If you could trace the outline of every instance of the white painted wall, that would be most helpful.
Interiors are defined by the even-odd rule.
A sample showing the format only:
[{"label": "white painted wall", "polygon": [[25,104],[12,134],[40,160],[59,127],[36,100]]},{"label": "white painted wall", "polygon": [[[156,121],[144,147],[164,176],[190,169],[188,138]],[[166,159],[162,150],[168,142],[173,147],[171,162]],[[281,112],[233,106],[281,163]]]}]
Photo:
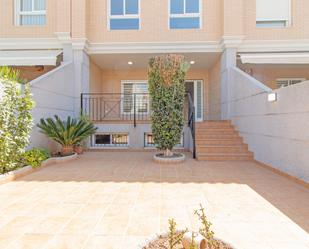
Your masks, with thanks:
[{"label": "white painted wall", "polygon": [[[96,124],[97,129],[96,133],[128,133],[129,135],[129,147],[135,149],[143,149],[144,147],[144,134],[147,133],[151,133],[151,124],[142,124],[138,123],[136,127],[134,127],[133,123],[131,124]],[[191,133],[188,127],[186,125],[183,130],[184,138],[184,148],[192,150],[193,145],[192,144],[192,138]]]},{"label": "white painted wall", "polygon": [[[33,113],[34,121],[35,125],[39,122],[40,118],[45,118],[50,117],[57,115],[64,119],[68,116],[74,116],[74,69],[73,63],[68,62],[63,64],[55,69],[30,82],[31,92],[36,103],[36,107],[34,108]],[[31,137],[31,146],[42,147],[48,148],[52,150],[56,150],[56,144],[50,140],[40,133],[36,127],[33,130]]]},{"label": "white painted wall", "polygon": [[268,102],[267,99],[268,92],[272,90],[237,68],[230,68],[229,71],[230,78],[228,86],[229,98],[228,104],[229,108],[229,117],[238,130],[245,141],[249,145],[249,149],[254,152],[255,159],[279,170],[303,180],[309,183],[309,86],[309,82],[305,82],[288,87],[275,90],[279,99],[275,102]]}]

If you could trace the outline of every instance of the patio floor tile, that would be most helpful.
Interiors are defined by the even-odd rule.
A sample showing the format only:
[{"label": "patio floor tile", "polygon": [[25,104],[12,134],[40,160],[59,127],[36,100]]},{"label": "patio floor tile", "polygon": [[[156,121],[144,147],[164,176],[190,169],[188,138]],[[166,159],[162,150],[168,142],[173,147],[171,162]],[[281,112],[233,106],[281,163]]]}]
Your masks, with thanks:
[{"label": "patio floor tile", "polygon": [[309,190],[301,185],[261,167],[256,162],[200,162],[193,160],[188,153],[186,163],[175,165],[160,165],[152,162],[152,152],[119,152],[87,152],[75,161],[63,164],[51,165],[24,177],[0,186],[0,249],[135,249],[152,235],[168,229],[168,219],[174,218],[179,228],[199,229],[200,224],[193,212],[202,204],[217,236],[231,243],[238,249],[302,249],[309,248]]}]

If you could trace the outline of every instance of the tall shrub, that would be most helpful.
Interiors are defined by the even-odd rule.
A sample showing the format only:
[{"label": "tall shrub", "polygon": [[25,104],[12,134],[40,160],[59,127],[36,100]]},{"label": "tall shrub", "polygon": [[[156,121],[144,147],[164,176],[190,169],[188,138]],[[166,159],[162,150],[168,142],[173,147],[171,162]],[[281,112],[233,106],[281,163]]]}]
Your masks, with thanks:
[{"label": "tall shrub", "polygon": [[183,114],[185,94],[185,77],[186,73],[189,68],[189,64],[185,61],[183,56],[177,55],[169,55],[165,56],[159,56],[150,59],[149,64],[148,81],[149,79],[149,91],[151,98],[151,105],[152,111],[151,115],[152,131],[155,143],[158,149],[164,150],[164,156],[171,156],[173,155],[172,151],[173,147],[179,143],[184,125],[184,114]]},{"label": "tall shrub", "polygon": [[30,133],[33,127],[33,123],[31,111],[34,106],[34,103],[31,97],[29,86],[27,84],[23,84],[19,76],[18,71],[5,67],[0,68],[0,81],[2,92],[0,99],[0,173],[4,173],[14,169],[19,166],[19,163],[21,156],[24,152],[26,147],[29,143]]}]

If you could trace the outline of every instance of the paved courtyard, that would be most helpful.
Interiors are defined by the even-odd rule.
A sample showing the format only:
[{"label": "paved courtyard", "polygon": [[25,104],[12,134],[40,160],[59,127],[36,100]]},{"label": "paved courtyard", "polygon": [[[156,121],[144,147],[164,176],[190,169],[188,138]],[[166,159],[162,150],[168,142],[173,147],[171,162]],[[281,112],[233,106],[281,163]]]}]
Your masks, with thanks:
[{"label": "paved courtyard", "polygon": [[32,174],[0,186],[0,249],[136,249],[148,236],[166,230],[168,218],[175,218],[180,227],[198,228],[198,223],[193,213],[200,203],[204,205],[217,236],[230,242],[238,249],[309,249],[309,190],[298,184],[259,166],[253,162],[197,162],[190,158],[182,165],[156,165],[151,160],[152,152],[90,152],[83,155],[78,159],[69,163],[48,166]]}]

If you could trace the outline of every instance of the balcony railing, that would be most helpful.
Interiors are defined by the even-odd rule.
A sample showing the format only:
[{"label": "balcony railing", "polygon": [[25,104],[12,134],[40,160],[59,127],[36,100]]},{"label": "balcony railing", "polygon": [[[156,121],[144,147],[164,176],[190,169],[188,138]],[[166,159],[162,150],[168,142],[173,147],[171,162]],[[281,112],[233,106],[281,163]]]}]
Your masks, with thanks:
[{"label": "balcony railing", "polygon": [[135,126],[136,126],[137,121],[148,121],[150,118],[150,101],[149,94],[145,93],[124,94],[112,93],[83,93],[81,96],[81,108],[82,114],[88,116],[91,120],[95,122],[112,121],[133,121]]},{"label": "balcony railing", "polygon": [[[150,103],[151,99],[148,93],[118,94],[120,93],[81,93],[81,113],[87,117],[94,122],[115,121],[132,121],[135,126],[138,121],[150,121],[150,116],[151,112]],[[188,101],[186,100],[184,111],[185,119],[187,119],[188,115]]]},{"label": "balcony railing", "polygon": [[[81,114],[87,116],[91,121],[96,122],[106,122],[127,121],[134,124],[135,128],[139,121],[150,121],[150,117],[151,111],[150,104],[151,100],[148,93],[118,94],[120,93],[81,93]],[[187,124],[190,129],[193,141],[193,156],[195,159],[195,109],[193,100],[189,92],[186,98],[184,109],[184,114],[185,120]]]}]

